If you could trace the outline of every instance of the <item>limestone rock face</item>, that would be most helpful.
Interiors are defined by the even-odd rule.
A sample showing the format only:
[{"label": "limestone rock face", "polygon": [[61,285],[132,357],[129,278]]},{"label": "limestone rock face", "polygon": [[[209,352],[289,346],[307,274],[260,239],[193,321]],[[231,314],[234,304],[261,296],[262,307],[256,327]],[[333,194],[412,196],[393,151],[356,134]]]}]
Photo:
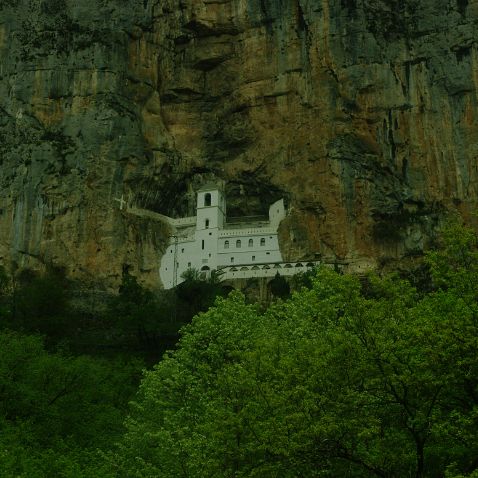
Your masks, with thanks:
[{"label": "limestone rock face", "polygon": [[39,268],[48,264],[63,265],[72,277],[114,286],[125,266],[150,286],[159,286],[158,265],[170,233],[164,223],[131,214],[125,204],[173,216],[189,215],[194,212],[194,191],[203,181],[220,178],[227,182],[228,213],[232,216],[264,214],[272,201],[285,197],[291,212],[280,228],[284,255],[291,259],[317,258],[348,263],[351,270],[362,270],[421,252],[446,214],[455,210],[473,225],[478,204],[478,48],[478,0],[80,0],[0,0],[0,259],[6,266]]}]

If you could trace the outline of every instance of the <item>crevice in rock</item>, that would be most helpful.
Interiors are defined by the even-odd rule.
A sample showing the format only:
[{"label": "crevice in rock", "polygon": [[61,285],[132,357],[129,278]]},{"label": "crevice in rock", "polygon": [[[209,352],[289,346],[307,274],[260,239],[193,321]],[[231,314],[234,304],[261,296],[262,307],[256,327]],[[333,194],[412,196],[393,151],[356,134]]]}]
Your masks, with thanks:
[{"label": "crevice in rock", "polygon": [[459,12],[462,16],[465,16],[469,1],[467,0],[457,0],[457,8]]}]

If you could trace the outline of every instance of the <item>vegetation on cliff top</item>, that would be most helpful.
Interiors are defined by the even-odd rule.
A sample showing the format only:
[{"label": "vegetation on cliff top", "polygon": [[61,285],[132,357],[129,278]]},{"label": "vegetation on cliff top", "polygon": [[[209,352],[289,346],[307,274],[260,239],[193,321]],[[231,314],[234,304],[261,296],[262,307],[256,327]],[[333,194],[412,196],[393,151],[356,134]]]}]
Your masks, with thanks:
[{"label": "vegetation on cliff top", "polygon": [[[5,476],[130,477],[385,477],[476,477],[478,468],[478,268],[477,236],[469,230],[454,225],[443,231],[441,248],[426,255],[431,281],[428,288],[419,291],[406,280],[394,276],[383,278],[371,276],[364,281],[323,268],[288,300],[275,302],[265,312],[246,302],[241,294],[234,292],[185,326],[176,350],[168,353],[152,370],[146,372],[126,418],[125,403],[132,391],[129,385],[117,399],[120,383],[134,383],[135,366],[125,370],[114,363],[43,350],[40,339],[3,331],[0,366],[2,429],[7,431],[0,437],[0,469]],[[64,394],[60,392],[68,383],[79,384]]]}]

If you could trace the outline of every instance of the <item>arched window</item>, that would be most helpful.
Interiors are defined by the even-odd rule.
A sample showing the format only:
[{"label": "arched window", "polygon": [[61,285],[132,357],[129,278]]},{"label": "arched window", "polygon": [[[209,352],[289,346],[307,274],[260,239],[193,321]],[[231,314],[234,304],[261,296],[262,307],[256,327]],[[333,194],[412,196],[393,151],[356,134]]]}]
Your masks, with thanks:
[{"label": "arched window", "polygon": [[211,195],[210,193],[206,193],[204,197],[204,206],[211,206]]},{"label": "arched window", "polygon": [[253,239],[251,239],[253,238],[249,239],[248,244],[249,247],[253,247]]},{"label": "arched window", "polygon": [[241,240],[237,240],[236,243],[236,248],[241,248]]},{"label": "arched window", "polygon": [[266,243],[265,238],[261,238],[260,243],[261,246],[265,246],[265,241]]},{"label": "arched window", "polygon": [[224,243],[224,248],[227,249],[229,248],[229,242],[227,239]]},{"label": "arched window", "polygon": [[209,221],[210,223],[209,219],[206,219],[205,222],[205,229],[208,229],[209,227]]}]

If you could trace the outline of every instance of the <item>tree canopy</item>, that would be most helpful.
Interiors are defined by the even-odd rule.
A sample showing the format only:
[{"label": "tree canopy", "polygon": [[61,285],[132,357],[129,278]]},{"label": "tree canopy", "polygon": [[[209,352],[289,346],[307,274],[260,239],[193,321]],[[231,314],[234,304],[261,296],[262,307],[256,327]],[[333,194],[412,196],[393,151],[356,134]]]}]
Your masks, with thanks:
[{"label": "tree canopy", "polygon": [[[18,321],[30,331],[50,331],[40,319],[47,316],[48,284],[58,284],[56,277],[39,278],[28,274],[17,278],[21,287],[0,270],[0,361],[0,475],[27,478],[59,477],[74,478],[222,478],[371,477],[394,478],[478,478],[478,244],[475,232],[452,223],[442,232],[440,248],[426,254],[423,277],[429,278],[426,287],[416,287],[399,275],[356,277],[322,267],[302,278],[303,287],[290,296],[284,288],[277,287],[278,299],[265,310],[248,302],[238,291],[225,298],[216,277],[203,284],[193,272],[167,302],[142,288],[131,275],[125,273],[118,297],[111,304],[111,317],[120,328],[148,341],[148,346],[156,347],[154,338],[163,333],[175,299],[187,301],[191,291],[206,292],[191,305],[191,310],[204,310],[182,329],[180,341],[152,370],[147,370],[129,410],[126,405],[135,390],[139,364],[70,354],[58,340],[45,349],[43,337],[5,328]],[[215,290],[221,292],[213,307],[206,310]],[[53,312],[60,318],[66,310],[62,301]],[[29,307],[27,291],[32,291],[32,300],[43,307]],[[51,295],[63,299],[55,285]]]},{"label": "tree canopy", "polygon": [[290,300],[273,304],[264,314],[237,293],[217,301],[215,306],[185,327],[177,350],[168,354],[153,370],[146,373],[131,412],[117,459],[121,476],[168,477],[360,477],[413,477],[474,476],[478,467],[478,295],[476,237],[473,232],[453,225],[444,232],[442,249],[426,256],[434,283],[429,292],[418,292],[409,282],[394,276],[385,278],[369,276],[366,292],[357,278],[321,268],[311,280],[311,286],[293,294]]},{"label": "tree canopy", "polygon": [[97,471],[103,466],[97,448],[109,449],[123,432],[123,424],[127,403],[135,388],[139,368],[132,363],[114,362],[84,357],[76,357],[63,353],[52,353],[45,351],[41,337],[21,335],[15,332],[0,331],[0,449],[0,475],[24,478],[59,476],[75,478],[107,476]]}]

